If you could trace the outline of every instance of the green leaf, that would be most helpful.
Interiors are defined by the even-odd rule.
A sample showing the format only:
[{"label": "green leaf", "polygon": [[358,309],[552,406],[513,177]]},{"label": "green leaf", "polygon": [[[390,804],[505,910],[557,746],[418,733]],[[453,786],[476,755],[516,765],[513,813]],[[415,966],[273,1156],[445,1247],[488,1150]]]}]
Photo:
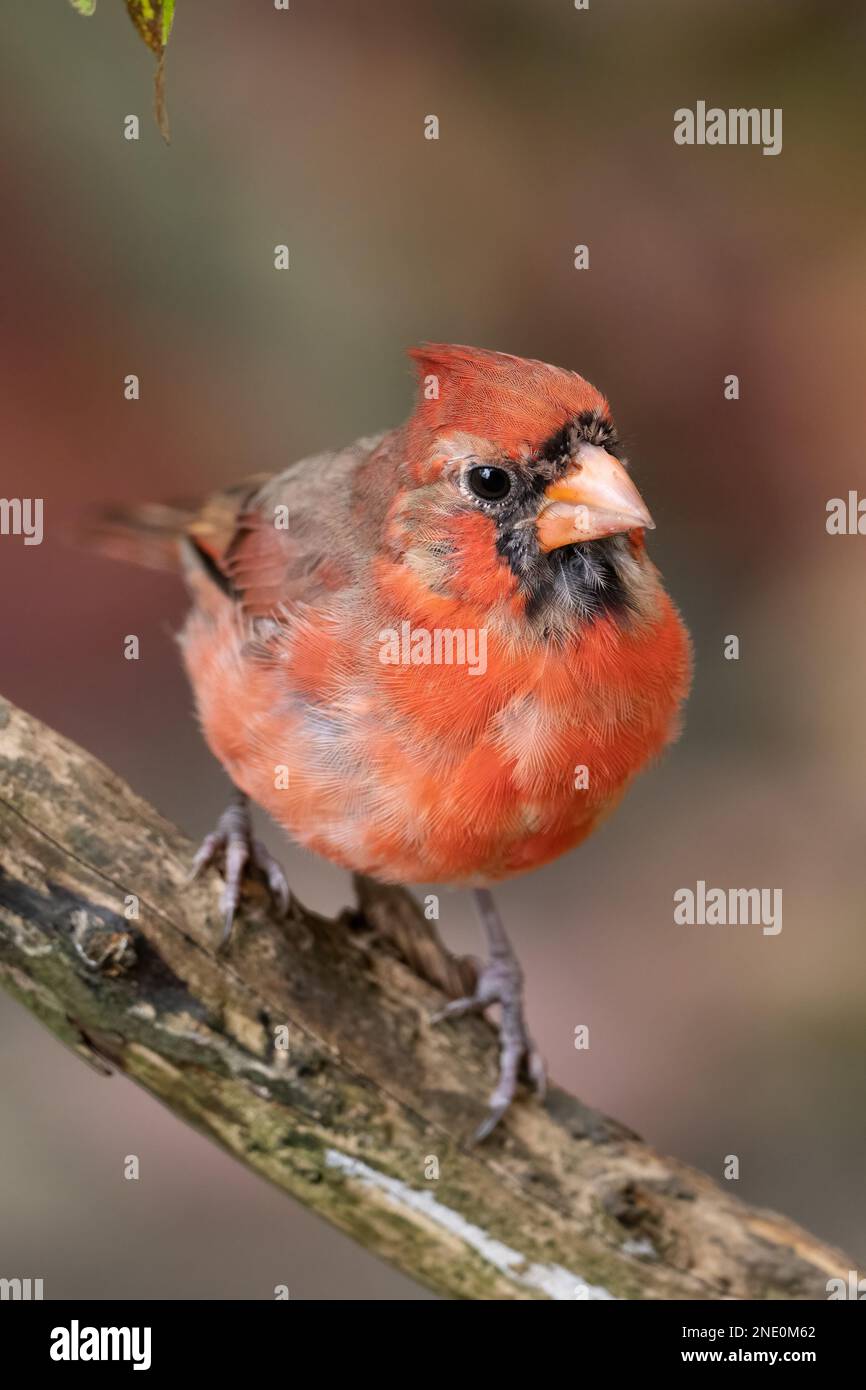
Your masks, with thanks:
[{"label": "green leaf", "polygon": [[126,6],[133,23],[145,43],[158,55],[162,54],[168,42],[175,12],[175,0],[126,0]]},{"label": "green leaf", "polygon": [[87,16],[93,15],[96,7],[96,0],[69,0],[72,7],[80,14]]},{"label": "green leaf", "polygon": [[162,7],[162,40],[163,46],[167,45],[171,30],[174,16],[175,4],[175,0],[164,0]]}]

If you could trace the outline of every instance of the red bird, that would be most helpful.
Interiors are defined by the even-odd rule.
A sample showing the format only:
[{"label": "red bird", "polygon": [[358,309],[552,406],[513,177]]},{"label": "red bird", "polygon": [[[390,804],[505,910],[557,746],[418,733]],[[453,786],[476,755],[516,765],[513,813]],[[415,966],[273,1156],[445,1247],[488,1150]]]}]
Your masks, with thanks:
[{"label": "red bird", "polygon": [[247,871],[263,873],[283,909],[289,893],[282,871],[250,833],[248,798],[261,805],[299,843],[352,870],[389,882],[465,884],[474,887],[491,952],[474,997],[450,1003],[440,1017],[502,1005],[500,1078],[478,1138],[489,1132],[510,1104],[521,1072],[543,1092],[545,1071],[524,1024],[521,973],[486,886],[544,864],[576,846],[615,805],[632,777],[673,737],[691,676],[688,634],[645,550],[644,532],[654,524],[627,471],[606,399],[581,376],[539,362],[465,347],[429,345],[412,352],[422,380],[417,405],[404,427],[301,462],[217,497],[183,525],[181,554],[194,605],[180,639],[205,738],[239,792],[195,859],[196,870],[223,856],[227,941]]}]

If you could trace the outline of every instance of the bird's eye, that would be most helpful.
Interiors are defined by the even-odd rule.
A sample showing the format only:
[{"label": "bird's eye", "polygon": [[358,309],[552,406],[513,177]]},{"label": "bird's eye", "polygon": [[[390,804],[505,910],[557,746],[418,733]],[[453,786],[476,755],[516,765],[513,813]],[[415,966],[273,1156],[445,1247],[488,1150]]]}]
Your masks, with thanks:
[{"label": "bird's eye", "polygon": [[506,497],[511,488],[511,478],[508,472],[501,468],[490,466],[477,466],[470,469],[467,474],[467,481],[471,490],[479,499],[487,501],[499,501]]}]

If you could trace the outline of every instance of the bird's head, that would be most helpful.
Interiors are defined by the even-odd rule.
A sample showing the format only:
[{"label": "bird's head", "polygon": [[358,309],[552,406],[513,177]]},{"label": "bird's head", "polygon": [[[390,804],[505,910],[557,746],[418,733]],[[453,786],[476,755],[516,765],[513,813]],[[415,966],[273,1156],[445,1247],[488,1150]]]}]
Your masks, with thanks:
[{"label": "bird's head", "polygon": [[407,559],[435,592],[473,595],[484,582],[488,597],[519,604],[534,628],[548,637],[572,633],[579,624],[608,613],[625,618],[648,612],[656,587],[655,571],[644,552],[643,531],[654,527],[648,509],[627,472],[606,399],[582,377],[535,361],[464,347],[429,344],[412,352],[420,377],[419,399],[405,432],[404,489],[396,524]]}]

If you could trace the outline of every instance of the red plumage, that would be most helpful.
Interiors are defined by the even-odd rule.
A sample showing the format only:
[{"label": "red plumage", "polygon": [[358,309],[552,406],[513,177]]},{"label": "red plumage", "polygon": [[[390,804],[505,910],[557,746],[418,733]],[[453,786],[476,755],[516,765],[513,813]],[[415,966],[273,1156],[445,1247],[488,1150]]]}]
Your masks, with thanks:
[{"label": "red plumage", "polygon": [[[468,448],[494,457],[525,459],[567,420],[592,415],[609,420],[607,401],[581,377],[536,362],[465,348],[434,346],[414,351],[421,379],[420,402],[405,428],[287,470],[242,498],[209,508],[191,530],[232,585],[227,593],[192,566],[196,603],[181,640],[207,741],[234,781],[304,845],[354,870],[395,881],[487,882],[539,866],[580,842],[617,799],[632,776],[672,737],[690,676],[686,631],[646,554],[641,530],[629,533],[632,608],[581,622],[563,613],[560,632],[545,636],[527,617],[531,599],[496,546],[496,519],[466,503],[449,478],[445,459]],[[487,631],[487,672],[472,677],[464,664],[382,664],[380,634],[407,622],[412,630]],[[588,787],[574,789],[577,767],[588,768]],[[277,525],[279,507],[287,508],[287,530]]]}]

